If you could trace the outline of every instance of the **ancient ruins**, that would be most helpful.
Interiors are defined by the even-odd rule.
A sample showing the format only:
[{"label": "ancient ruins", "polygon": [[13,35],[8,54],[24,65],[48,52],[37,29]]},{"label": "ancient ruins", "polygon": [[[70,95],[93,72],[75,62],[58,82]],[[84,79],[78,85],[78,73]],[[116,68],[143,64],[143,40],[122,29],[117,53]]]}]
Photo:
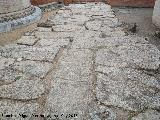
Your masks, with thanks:
[{"label": "ancient ruins", "polygon": [[[157,47],[149,42],[146,37],[139,36],[135,34],[129,34],[124,31],[122,24],[116,16],[111,6],[102,2],[94,3],[76,4],[70,4],[61,8],[57,9],[56,14],[48,16],[46,23],[40,24],[34,29],[26,33],[13,43],[0,46],[0,120],[160,120],[160,52]],[[9,6],[3,3],[10,0],[1,0],[4,2],[0,4],[1,19],[0,26],[0,32],[5,32],[30,23],[41,18],[41,12],[39,8],[31,5],[29,0],[12,0]],[[158,15],[158,5],[155,8],[154,16]],[[155,25],[159,26],[159,21],[155,21]],[[18,18],[14,20],[13,15]],[[157,17],[153,17],[154,22]],[[159,4],[159,0],[157,0],[157,4]],[[21,23],[17,21],[22,20]]]},{"label": "ancient ruins", "polygon": [[0,32],[5,32],[16,29],[17,28],[21,27],[25,25],[28,25],[40,19],[41,17],[41,10],[37,7],[31,5],[30,0],[0,0]]}]

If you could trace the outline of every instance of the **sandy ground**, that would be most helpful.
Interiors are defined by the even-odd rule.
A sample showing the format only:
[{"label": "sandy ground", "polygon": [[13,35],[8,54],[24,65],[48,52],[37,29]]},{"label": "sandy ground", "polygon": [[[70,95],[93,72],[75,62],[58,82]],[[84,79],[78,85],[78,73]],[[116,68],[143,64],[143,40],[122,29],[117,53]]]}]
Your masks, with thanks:
[{"label": "sandy ground", "polygon": [[138,27],[138,30],[136,34],[139,36],[147,37],[149,42],[157,46],[157,47],[160,51],[160,39],[155,37],[154,36],[155,32],[157,29],[152,23],[152,18],[153,8],[136,8],[120,7],[122,8],[118,7],[113,7],[114,10],[116,15],[119,19],[122,22],[130,24],[137,23]]},{"label": "sandy ground", "polygon": [[0,46],[3,46],[10,43],[13,43],[18,39],[26,32],[30,31],[36,28],[37,27],[37,23],[39,22],[43,22],[47,20],[48,16],[49,16],[56,13],[56,10],[49,12],[47,12],[43,13],[43,15],[41,19],[42,20],[37,21],[37,22],[32,24],[28,26],[25,26],[21,28],[15,30],[5,33],[0,33]]}]

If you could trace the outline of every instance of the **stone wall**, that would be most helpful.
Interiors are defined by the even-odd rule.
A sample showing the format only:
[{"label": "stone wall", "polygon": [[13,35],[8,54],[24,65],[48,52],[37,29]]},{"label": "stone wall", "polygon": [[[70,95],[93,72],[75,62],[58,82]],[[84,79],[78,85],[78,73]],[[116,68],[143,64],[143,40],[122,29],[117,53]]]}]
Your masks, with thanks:
[{"label": "stone wall", "polygon": [[109,4],[113,6],[123,6],[138,7],[154,7],[155,0],[63,0],[65,1],[69,1],[71,4],[71,2],[75,3],[86,2],[104,2]]},{"label": "stone wall", "polygon": [[139,7],[154,7],[155,0],[107,0],[107,2],[113,6],[124,6]]},{"label": "stone wall", "polygon": [[47,4],[53,2],[58,2],[58,0],[31,0],[31,3],[34,5],[40,5]]},{"label": "stone wall", "polygon": [[19,11],[23,9],[28,8],[31,4],[30,5],[30,0],[0,0],[0,14],[13,12],[14,11]]},{"label": "stone wall", "polygon": [[155,25],[160,28],[160,0],[156,0],[154,9],[153,14],[152,20]]}]

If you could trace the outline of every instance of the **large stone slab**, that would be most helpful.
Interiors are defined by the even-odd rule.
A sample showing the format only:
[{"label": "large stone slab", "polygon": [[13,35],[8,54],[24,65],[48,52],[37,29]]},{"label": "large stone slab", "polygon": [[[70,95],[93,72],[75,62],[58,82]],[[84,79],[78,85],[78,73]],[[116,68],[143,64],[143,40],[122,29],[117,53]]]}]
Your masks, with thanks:
[{"label": "large stone slab", "polygon": [[39,97],[43,94],[45,89],[44,88],[42,81],[38,80],[17,80],[17,81],[12,83],[12,84],[0,86],[0,98],[13,99],[26,100],[30,100],[35,99]]},{"label": "large stone slab", "polygon": [[2,57],[0,55],[0,61],[1,67],[0,65],[0,70],[4,69],[9,66],[13,64],[15,60],[16,59]]},{"label": "large stone slab", "polygon": [[[37,111],[39,106],[38,103],[18,103],[13,101],[7,100],[0,100],[0,119],[3,120],[23,120],[21,119],[30,120],[32,116],[34,119],[36,117],[33,117],[33,115],[35,115]],[[3,113],[3,117],[2,115]]]},{"label": "large stone slab", "polygon": [[75,33],[73,32],[41,32],[37,31],[36,33],[35,31],[35,35],[37,38],[44,39],[58,39],[56,38],[60,39],[70,37],[74,37]]},{"label": "large stone slab", "polygon": [[53,26],[52,29],[54,32],[68,32],[81,31],[85,30],[85,28],[81,26],[71,25],[56,25],[58,26]]},{"label": "large stone slab", "polygon": [[56,38],[54,39],[42,39],[37,42],[36,46],[37,46],[41,47],[42,45],[42,47],[47,46],[59,47],[66,46],[69,44],[70,39],[68,38],[58,38],[60,39]]},{"label": "large stone slab", "polygon": [[102,23],[102,21],[99,21],[95,20],[97,21],[94,20],[93,21],[89,21],[85,23],[87,24],[85,25],[89,31],[90,30],[96,31],[100,30]]},{"label": "large stone slab", "polygon": [[20,80],[26,79],[30,79],[30,78],[27,74],[27,76],[21,72],[19,71],[14,70],[12,67],[6,67],[5,69],[1,69],[0,72],[0,84],[8,84],[17,80],[17,78]]},{"label": "large stone slab", "polygon": [[117,76],[109,76],[102,74],[98,73],[97,77],[97,81],[96,94],[98,100],[103,103],[107,105],[111,105],[116,107],[120,107],[126,109],[126,110],[137,111],[142,110],[145,108],[156,108],[158,109],[160,105],[159,93],[156,89],[147,87],[134,81],[126,80],[121,75]]},{"label": "large stone slab", "polygon": [[144,112],[139,114],[139,115],[136,116],[131,119],[132,120],[145,120],[143,119],[148,120],[159,120],[160,118],[160,113],[158,111],[154,110],[148,110]]},{"label": "large stone slab", "polygon": [[[109,37],[105,32],[101,32],[101,33],[98,37],[94,37],[95,39],[96,48],[97,46],[101,47],[99,46],[105,46],[110,48],[114,47],[112,48],[124,45],[127,46],[131,46],[129,45],[134,46],[136,44],[149,44],[149,42],[144,39],[146,38],[135,36],[136,35],[130,36],[131,35],[127,36],[115,37],[116,36],[112,37]],[[155,45],[154,48],[156,49]]]},{"label": "large stone slab", "polygon": [[30,61],[19,61],[21,62],[16,62],[13,66],[12,68],[18,71],[20,71],[25,74],[34,77],[32,76],[40,78],[44,78],[47,73],[52,67],[53,65],[50,63],[44,62]]},{"label": "large stone slab", "polygon": [[[53,80],[55,81],[51,84],[53,85],[52,89],[49,94],[47,101],[46,108],[47,108],[46,113],[46,114],[50,114],[54,119],[54,114],[58,114],[59,115],[59,119],[66,120],[74,119],[81,120],[86,117],[85,115],[87,111],[87,105],[90,100],[90,95],[89,84],[86,82],[81,82],[67,81],[63,81],[63,79],[57,79],[59,78]],[[69,118],[68,118],[65,116],[69,114],[71,115],[76,114],[78,115],[74,118],[75,117]]]},{"label": "large stone slab", "polygon": [[68,14],[64,12],[65,13],[60,14],[56,14],[56,15],[52,17],[52,16],[48,19],[56,25],[64,25],[68,24],[73,25],[83,25],[85,21],[91,20],[89,19],[91,18],[84,15],[79,14],[71,15],[73,13],[69,12]]},{"label": "large stone slab", "polygon": [[134,82],[135,81],[141,83],[139,84],[143,84],[147,86],[145,87],[152,87],[156,89],[160,89],[160,85],[159,80],[157,77],[151,75],[151,72],[149,75],[149,72],[141,70],[134,69],[130,68],[124,68],[110,67],[102,66],[98,66],[96,69],[97,72],[101,72],[108,75],[109,76],[114,77],[125,80],[129,80]]},{"label": "large stone slab", "polygon": [[39,40],[33,36],[22,36],[17,42],[17,44],[23,45],[27,45],[32,46]]},{"label": "large stone slab", "polygon": [[56,72],[54,76],[54,78],[61,78],[74,81],[86,81],[91,82],[90,80],[91,68],[92,60],[91,51],[87,50],[83,49],[85,50],[75,50],[65,51],[64,54],[60,60],[59,67]]},{"label": "large stone slab", "polygon": [[110,66],[117,66],[115,67],[121,66],[122,63],[125,64],[125,67],[129,66],[139,69],[137,68],[149,69],[153,69],[155,70],[159,68],[159,64],[160,64],[159,60],[160,54],[159,50],[153,45],[149,44],[144,44],[126,45],[124,43],[124,45],[116,47],[109,47],[105,49],[102,49],[98,50],[96,59],[96,63],[99,64]]},{"label": "large stone slab", "polygon": [[10,44],[12,45],[8,45],[4,47],[1,49],[0,50],[1,56],[9,58],[14,58],[16,59],[21,58],[27,60],[35,60],[44,61],[48,61],[52,62],[59,49],[60,48],[54,47],[56,48],[50,47],[35,47],[22,45]]}]

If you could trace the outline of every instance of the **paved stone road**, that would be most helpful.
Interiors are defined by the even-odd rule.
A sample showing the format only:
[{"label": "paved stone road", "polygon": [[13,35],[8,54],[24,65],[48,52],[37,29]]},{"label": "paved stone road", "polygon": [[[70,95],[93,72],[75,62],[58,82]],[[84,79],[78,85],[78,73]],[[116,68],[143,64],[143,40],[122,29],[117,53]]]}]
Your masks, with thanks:
[{"label": "paved stone road", "polygon": [[[95,120],[160,120],[160,86],[159,63],[160,53],[156,47],[148,43],[144,38],[133,35],[126,35],[122,29],[110,6],[102,3],[89,3],[87,4],[76,4],[61,8],[56,15],[49,17],[47,23],[50,28],[42,27],[37,28],[31,32],[27,33],[18,40],[16,44],[11,44],[0,48],[0,119],[5,120],[7,119],[12,120]],[[12,116],[6,116],[7,114]]]}]

